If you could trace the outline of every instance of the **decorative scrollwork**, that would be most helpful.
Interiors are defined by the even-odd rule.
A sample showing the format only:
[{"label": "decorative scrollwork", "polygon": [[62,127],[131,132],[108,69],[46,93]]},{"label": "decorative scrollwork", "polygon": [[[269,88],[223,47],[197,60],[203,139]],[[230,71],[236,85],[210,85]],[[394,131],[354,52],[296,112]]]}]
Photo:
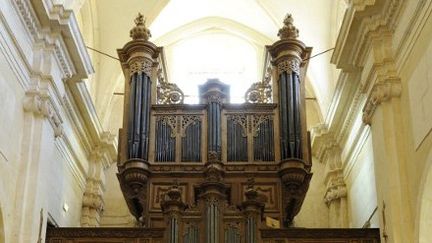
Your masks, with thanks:
[{"label": "decorative scrollwork", "polygon": [[249,103],[269,103],[271,102],[272,90],[270,82],[271,80],[271,67],[267,67],[267,72],[262,82],[257,82],[252,84],[250,88],[246,91],[245,98],[246,102]]},{"label": "decorative scrollwork", "polygon": [[184,94],[180,88],[174,83],[170,83],[166,81],[163,75],[162,69],[158,69],[158,78],[159,82],[157,86],[157,95],[158,103],[163,104],[182,104],[184,101]]}]

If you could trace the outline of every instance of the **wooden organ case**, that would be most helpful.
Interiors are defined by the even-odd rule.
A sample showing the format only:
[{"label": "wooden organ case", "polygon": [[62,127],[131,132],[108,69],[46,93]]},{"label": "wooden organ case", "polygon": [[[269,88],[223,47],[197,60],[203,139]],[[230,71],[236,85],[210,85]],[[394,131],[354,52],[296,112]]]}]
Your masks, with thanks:
[{"label": "wooden organ case", "polygon": [[130,211],[144,228],[165,228],[164,242],[176,243],[263,242],[260,229],[268,228],[263,219],[269,217],[281,222],[282,227],[289,227],[300,209],[309,186],[312,165],[309,136],[306,128],[304,84],[304,78],[311,49],[298,40],[298,32],[290,15],[285,18],[283,27],[278,33],[280,40],[266,47],[265,74],[262,82],[255,83],[246,91],[244,104],[229,104],[229,86],[215,79],[209,80],[199,87],[200,104],[183,104],[183,93],[175,84],[168,82],[162,48],[148,41],[150,34],[141,15],[135,21],[136,25],[130,32],[132,39],[118,53],[125,77],[124,114],[123,126],[119,132],[118,178]]}]

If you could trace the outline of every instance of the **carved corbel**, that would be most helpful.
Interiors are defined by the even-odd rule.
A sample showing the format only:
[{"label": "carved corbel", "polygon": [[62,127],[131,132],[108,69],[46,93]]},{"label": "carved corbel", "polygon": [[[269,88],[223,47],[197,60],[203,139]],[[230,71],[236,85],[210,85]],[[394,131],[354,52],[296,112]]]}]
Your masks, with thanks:
[{"label": "carved corbel", "polygon": [[88,178],[87,182],[86,189],[83,195],[82,207],[81,220],[81,226],[86,227],[94,227],[99,226],[100,217],[103,210],[104,205],[103,196],[103,192],[104,190],[102,181],[100,179],[92,178]]},{"label": "carved corbel", "polygon": [[60,137],[64,134],[62,123],[63,123],[60,117],[57,113],[52,104],[47,94],[45,94],[41,91],[32,91],[27,93],[24,99],[23,104],[24,111],[33,113],[34,115],[49,119],[48,120],[53,128],[55,138]]},{"label": "carved corbel", "polygon": [[396,80],[392,80],[381,83],[375,84],[370,93],[365,105],[363,109],[363,117],[362,117],[364,124],[371,125],[372,118],[375,111],[380,104],[386,101],[388,101],[395,97],[400,97],[402,88],[400,82],[397,78]]}]

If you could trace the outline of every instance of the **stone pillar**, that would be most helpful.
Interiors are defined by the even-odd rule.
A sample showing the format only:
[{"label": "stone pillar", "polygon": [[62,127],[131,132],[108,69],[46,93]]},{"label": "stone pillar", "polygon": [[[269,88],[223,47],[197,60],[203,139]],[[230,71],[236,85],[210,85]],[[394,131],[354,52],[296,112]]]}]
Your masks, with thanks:
[{"label": "stone pillar", "polygon": [[379,209],[381,231],[384,242],[409,242],[413,232],[409,230],[412,225],[412,216],[408,208],[409,202],[406,195],[408,195],[406,173],[404,168],[407,164],[405,148],[407,145],[405,139],[400,131],[403,127],[403,114],[400,113],[400,99],[398,98],[401,92],[401,87],[400,83],[394,80],[387,80],[382,83],[376,84],[369,96],[369,99],[364,109],[364,114],[363,119],[365,123],[371,125],[372,138],[374,151],[374,159]]},{"label": "stone pillar", "polygon": [[150,38],[150,31],[146,28],[144,18],[140,13],[135,22],[136,26],[129,32],[133,40],[129,41],[123,48],[118,50],[119,57],[125,77],[124,111],[123,126],[119,133],[119,153],[118,164],[119,172],[118,177],[129,208],[133,215],[144,225],[146,225],[147,195],[148,188],[147,183],[150,172],[148,167],[149,153],[150,108],[152,103],[156,101],[154,90],[152,86],[157,77],[157,60],[160,50],[157,46],[147,40]]},{"label": "stone pillar", "polygon": [[284,27],[279,30],[279,35],[281,39],[268,48],[272,58],[272,62],[275,67],[276,72],[275,76],[277,79],[279,119],[280,145],[280,168],[279,172],[283,185],[282,192],[283,196],[284,218],[284,222],[285,226],[291,225],[294,217],[300,210],[306,192],[308,188],[311,175],[310,171],[311,165],[310,144],[306,126],[305,110],[304,83],[302,81],[303,75],[301,71],[305,64],[304,60],[310,55],[311,48],[307,48],[303,42],[297,40],[298,34],[298,30],[293,24],[293,18],[288,14],[284,21]]}]

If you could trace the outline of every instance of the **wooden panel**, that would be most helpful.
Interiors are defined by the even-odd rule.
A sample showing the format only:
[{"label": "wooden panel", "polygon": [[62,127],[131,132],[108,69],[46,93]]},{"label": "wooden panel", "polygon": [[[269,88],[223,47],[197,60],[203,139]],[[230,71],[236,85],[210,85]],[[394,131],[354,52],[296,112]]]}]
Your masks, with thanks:
[{"label": "wooden panel", "polygon": [[46,241],[48,243],[159,243],[163,242],[163,239],[165,228],[112,228],[108,227],[100,228],[51,228],[47,228]]},{"label": "wooden panel", "polygon": [[[276,211],[280,208],[278,199],[279,197],[278,184],[276,183],[265,183],[257,182],[254,187],[256,191],[257,191],[265,204],[265,211]],[[245,192],[247,187],[247,183],[242,183],[240,195],[243,195],[242,201],[246,200]]]},{"label": "wooden panel", "polygon": [[264,242],[273,243],[282,242],[311,243],[380,243],[380,238],[379,229],[316,229],[294,228],[288,229],[261,229],[261,237]]},{"label": "wooden panel", "polygon": [[[172,182],[160,182],[158,183],[152,183],[151,186],[150,193],[150,197],[151,201],[150,210],[159,210],[161,209],[160,204],[163,194],[167,192],[170,188],[172,186]],[[187,197],[188,193],[187,188],[187,184],[183,183],[180,183],[179,188],[182,194],[182,201],[184,202],[188,202]]]}]

